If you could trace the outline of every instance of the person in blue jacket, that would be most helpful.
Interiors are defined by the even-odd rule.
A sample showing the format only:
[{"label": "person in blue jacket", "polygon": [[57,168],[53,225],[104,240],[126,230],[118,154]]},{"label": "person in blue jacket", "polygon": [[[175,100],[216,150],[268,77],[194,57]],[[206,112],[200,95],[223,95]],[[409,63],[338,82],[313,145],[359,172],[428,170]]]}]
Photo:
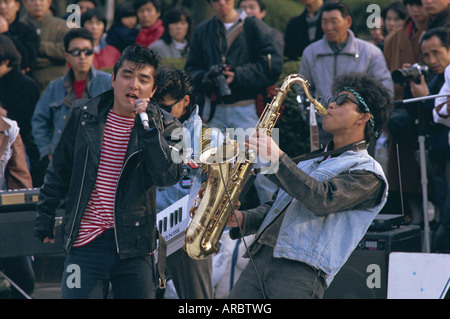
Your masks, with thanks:
[{"label": "person in blue jacket", "polygon": [[33,136],[40,154],[40,160],[46,157],[50,160],[53,152],[60,137],[65,124],[66,118],[74,101],[83,98],[92,98],[110,89],[111,89],[111,75],[93,68],[93,39],[91,33],[87,30],[83,28],[75,28],[68,32],[64,38],[65,55],[67,63],[70,67],[64,76],[51,81],[37,103],[31,120]]}]

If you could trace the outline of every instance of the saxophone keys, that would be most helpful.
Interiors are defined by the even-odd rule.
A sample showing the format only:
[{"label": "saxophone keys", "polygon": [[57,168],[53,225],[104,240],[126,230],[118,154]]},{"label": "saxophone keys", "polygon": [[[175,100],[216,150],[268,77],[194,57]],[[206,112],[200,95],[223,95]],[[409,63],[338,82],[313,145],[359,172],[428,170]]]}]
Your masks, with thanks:
[{"label": "saxophone keys", "polygon": [[219,242],[217,242],[214,248],[213,253],[213,254],[217,254],[220,250],[221,246],[221,243]]}]

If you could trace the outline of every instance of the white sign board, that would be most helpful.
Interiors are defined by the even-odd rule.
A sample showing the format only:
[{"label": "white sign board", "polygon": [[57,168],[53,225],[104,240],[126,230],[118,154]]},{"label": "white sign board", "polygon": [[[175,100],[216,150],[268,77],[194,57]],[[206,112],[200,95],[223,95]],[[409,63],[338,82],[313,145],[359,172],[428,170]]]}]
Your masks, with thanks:
[{"label": "white sign board", "polygon": [[388,288],[387,299],[443,299],[446,295],[449,289],[450,283],[450,254],[412,253],[392,252],[389,257]]}]

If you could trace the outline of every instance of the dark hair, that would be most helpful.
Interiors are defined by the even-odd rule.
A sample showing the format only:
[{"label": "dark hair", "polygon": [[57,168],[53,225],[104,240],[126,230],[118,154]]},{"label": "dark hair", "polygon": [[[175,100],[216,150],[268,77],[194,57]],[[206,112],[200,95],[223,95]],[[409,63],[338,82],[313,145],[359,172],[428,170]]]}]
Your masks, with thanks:
[{"label": "dark hair", "polygon": [[96,1],[97,0],[77,0],[73,1],[73,4],[76,4],[81,1],[86,1],[90,2],[96,7],[98,7],[98,5]]},{"label": "dark hair", "polygon": [[161,38],[165,43],[170,44],[172,41],[169,31],[168,25],[174,23],[181,21],[184,16],[189,26],[187,31],[186,38],[189,41],[191,37],[192,29],[192,21],[189,10],[185,7],[175,7],[166,11],[163,18],[164,32]]},{"label": "dark hair", "polygon": [[114,12],[114,20],[113,24],[116,25],[120,26],[122,25],[121,20],[122,18],[127,17],[136,16],[136,11],[132,3],[127,1],[125,1],[117,4],[117,5]]},{"label": "dark hair", "polygon": [[151,49],[142,46],[138,44],[132,44],[125,48],[120,57],[116,63],[113,72],[114,76],[117,76],[119,69],[122,67],[124,60],[134,63],[138,69],[147,66],[154,66],[154,72],[153,76],[155,81],[155,84],[159,82],[160,73],[159,69],[160,69],[161,58],[158,53]]},{"label": "dark hair", "polygon": [[99,9],[95,8],[93,9],[89,9],[82,14],[81,17],[81,26],[84,27],[85,22],[91,20],[95,17],[104,24],[105,29],[106,29],[107,23],[106,17],[104,13]]},{"label": "dark hair", "polygon": [[400,19],[405,20],[407,16],[407,13],[405,5],[401,2],[399,1],[398,1],[391,3],[391,4],[382,10],[381,15],[382,19],[385,20],[387,15],[387,13],[390,9],[391,10],[397,13]]},{"label": "dark hair", "polygon": [[410,5],[415,5],[422,6],[422,0],[403,0],[403,3],[405,6],[409,4]]},{"label": "dark hair", "polygon": [[134,0],[133,3],[133,5],[136,11],[142,6],[148,3],[152,3],[154,6],[157,12],[161,12],[161,1],[159,0]]},{"label": "dark hair", "polygon": [[88,30],[84,28],[71,28],[65,35],[63,39],[64,45],[65,50],[67,51],[69,47],[71,41],[76,38],[81,38],[89,40],[92,44],[93,47],[94,45],[93,38],[91,32]]},{"label": "dark hair", "polygon": [[343,18],[345,18],[348,16],[350,16],[350,11],[348,6],[344,3],[340,1],[338,2],[328,2],[323,5],[321,9],[321,14],[324,12],[330,12],[328,11],[338,10],[340,11]]},{"label": "dark hair", "polygon": [[11,67],[16,68],[14,67],[20,68],[21,62],[21,58],[22,58],[16,47],[12,41],[9,37],[4,35],[0,35],[0,63],[2,63],[7,60],[9,60],[8,67]]},{"label": "dark hair", "polygon": [[[260,9],[262,11],[266,10],[266,6],[264,2],[262,1],[264,0],[253,0],[251,1],[255,1],[257,2]],[[247,0],[239,0],[238,4],[238,8],[240,6],[241,2],[245,1]]]},{"label": "dark hair", "polygon": [[158,87],[155,93],[155,97],[156,101],[163,98],[168,95],[176,100],[182,99],[187,94],[190,98],[190,103],[187,108],[187,114],[191,113],[195,106],[195,99],[194,88],[191,77],[184,71],[173,67],[168,66],[164,66],[161,70],[160,74],[160,78],[158,82]]},{"label": "dark hair", "polygon": [[[382,84],[367,73],[350,72],[345,74],[339,75],[335,78],[332,87],[333,95],[336,94],[345,87],[349,87],[356,91],[364,100],[373,116],[374,126],[374,131],[379,132],[384,128],[387,123],[393,107],[393,104],[391,96],[388,90]],[[368,142],[372,134],[370,127],[366,124],[365,137]],[[360,112],[365,112],[362,108]]]},{"label": "dark hair", "polygon": [[436,27],[438,28],[433,28],[428,30],[422,37],[420,41],[421,46],[423,42],[423,41],[428,40],[434,36],[438,37],[440,39],[442,46],[448,49],[450,44],[450,29],[442,27]]}]

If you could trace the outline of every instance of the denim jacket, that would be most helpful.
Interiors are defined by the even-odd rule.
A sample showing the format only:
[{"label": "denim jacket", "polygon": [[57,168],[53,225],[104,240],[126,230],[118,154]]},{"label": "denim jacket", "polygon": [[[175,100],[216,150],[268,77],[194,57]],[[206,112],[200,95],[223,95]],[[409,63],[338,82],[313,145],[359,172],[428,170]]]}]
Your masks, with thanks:
[{"label": "denim jacket", "polygon": [[[67,116],[73,101],[68,99],[68,85],[71,81],[72,72],[70,69],[65,75],[49,83],[45,91],[37,103],[34,112],[31,122],[33,136],[39,151],[41,159],[49,154],[53,152],[64,128]],[[82,98],[92,98],[102,93],[111,89],[111,75],[95,69],[91,66],[90,74],[86,84],[87,86]]]},{"label": "denim jacket", "polygon": [[[157,212],[160,212],[182,198],[189,194],[190,196],[190,202],[192,202],[201,186],[203,180],[202,177],[202,167],[199,159],[202,149],[201,140],[203,124],[202,120],[198,114],[199,110],[198,105],[186,121],[182,122],[184,139],[187,146],[190,143],[192,152],[189,160],[185,160],[183,167],[184,174],[187,174],[177,183],[171,186],[165,187],[158,187],[156,192]],[[223,136],[219,130],[215,130],[211,137],[210,147],[216,147],[222,143],[223,145]],[[185,186],[187,182],[191,183],[190,187],[182,187],[183,182]]]},{"label": "denim jacket", "polygon": [[343,172],[349,172],[357,170],[366,170],[375,173],[385,182],[386,186],[380,203],[369,209],[356,209],[327,214],[313,211],[307,208],[300,202],[284,191],[280,190],[276,199],[266,216],[258,232],[257,238],[264,229],[272,223],[277,215],[285,209],[285,213],[274,250],[274,257],[291,259],[306,263],[324,272],[328,286],[338,271],[342,267],[365,233],[373,220],[385,204],[387,197],[387,182],[381,166],[364,150],[359,152],[349,151],[337,157],[321,161],[314,159],[308,161],[300,162],[297,166],[308,175],[320,181],[324,181]]}]

